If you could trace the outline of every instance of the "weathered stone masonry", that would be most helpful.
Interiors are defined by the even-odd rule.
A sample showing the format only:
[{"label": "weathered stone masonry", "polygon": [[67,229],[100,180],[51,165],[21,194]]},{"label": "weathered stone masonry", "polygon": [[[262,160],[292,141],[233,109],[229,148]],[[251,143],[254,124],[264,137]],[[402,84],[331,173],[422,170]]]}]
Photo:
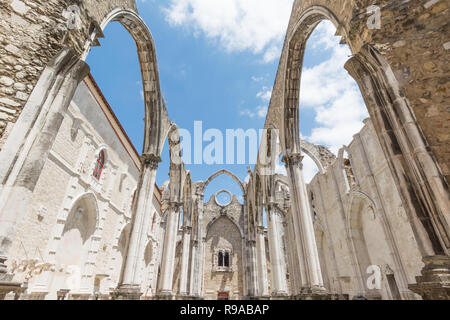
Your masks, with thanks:
[{"label": "weathered stone masonry", "polygon": [[[298,0],[294,3],[268,112],[265,129],[279,131],[279,145],[260,149],[260,155],[273,159],[267,164],[259,163],[244,184],[229,171],[221,170],[204,182],[191,183],[191,175],[180,161],[178,128],[169,119],[162,96],[153,39],[133,0],[83,1],[54,0],[45,1],[5,0],[0,4],[0,297],[11,290],[17,294],[23,281],[10,261],[21,255],[20,242],[34,244],[24,231],[36,229],[33,199],[45,195],[45,179],[52,179],[46,163],[51,160],[65,166],[64,138],[76,131],[77,121],[69,116],[71,102],[79,84],[90,69],[84,61],[91,47],[97,45],[108,22],[118,21],[129,31],[136,43],[142,74],[146,109],[144,150],[140,160],[142,167],[132,212],[116,221],[122,229],[104,228],[105,216],[99,216],[84,265],[83,292],[71,292],[72,298],[90,297],[101,287],[106,296],[117,298],[215,298],[228,293],[230,298],[317,299],[364,297],[370,299],[416,299],[450,299],[450,200],[448,181],[450,176],[449,55],[449,2],[445,0],[334,0]],[[333,21],[342,42],[349,46],[352,54],[345,67],[360,87],[370,115],[365,127],[336,157],[325,148],[300,141],[299,122],[299,95],[303,54],[308,37],[321,20]],[[223,207],[212,201],[205,203],[204,194],[207,184],[223,173],[230,176],[242,189],[243,204],[235,200]],[[159,204],[152,201],[154,183],[163,144],[168,136],[171,156],[170,178],[161,203],[164,217],[154,214]],[[88,203],[95,203],[90,195],[81,198],[80,208],[69,208],[74,196],[69,185],[68,197],[62,207],[54,201],[51,205],[54,215],[59,211],[53,239],[58,243],[70,209],[70,216],[96,210]],[[383,288],[375,290],[365,287],[366,267],[376,263],[383,271]],[[317,163],[320,172],[307,187],[303,176],[303,152]],[[374,5],[380,8],[381,28],[369,28],[367,8]],[[107,254],[98,252],[101,231],[116,253],[108,263]],[[42,299],[49,278],[43,277],[27,290]],[[219,250],[231,253],[231,266],[217,266]],[[275,162],[282,153],[288,177],[275,174]],[[118,176],[118,168],[113,165],[108,174],[114,181]],[[48,297],[61,296],[56,283]],[[71,9],[79,15],[68,24]],[[57,255],[55,248],[49,246],[48,257]],[[61,158],[52,153],[52,147],[61,150]],[[99,267],[100,278],[93,278],[95,267]],[[182,229],[179,218],[182,211],[185,215]],[[214,231],[217,226],[229,232],[222,233]],[[81,157],[90,143],[83,143]],[[102,279],[108,275],[110,288]],[[267,231],[263,223],[265,215],[268,222]],[[97,266],[94,257],[99,254]]]},{"label": "weathered stone masonry", "polygon": [[[0,97],[0,149],[4,143],[8,134],[19,116],[42,72],[52,58],[65,46],[70,47],[81,56],[85,49],[86,44],[91,34],[108,14],[115,8],[127,8],[137,10],[134,1],[126,0],[91,1],[49,0],[24,1],[17,0],[9,0],[0,2],[0,82],[1,86]],[[65,13],[71,5],[77,5],[80,9],[80,28],[68,29],[67,20]]]}]

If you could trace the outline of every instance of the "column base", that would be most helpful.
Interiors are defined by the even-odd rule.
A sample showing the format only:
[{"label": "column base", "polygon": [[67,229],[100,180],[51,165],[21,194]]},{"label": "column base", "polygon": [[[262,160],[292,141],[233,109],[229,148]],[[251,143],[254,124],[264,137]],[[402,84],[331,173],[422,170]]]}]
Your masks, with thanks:
[{"label": "column base", "polygon": [[244,297],[244,300],[270,300],[271,298],[271,296],[251,296],[247,297]]},{"label": "column base", "polygon": [[74,293],[70,293],[68,296],[67,300],[93,300],[92,297],[94,297],[90,294]]},{"label": "column base", "polygon": [[176,300],[191,300],[189,301],[201,300],[201,298],[187,294],[180,294],[176,296]]},{"label": "column base", "polygon": [[14,300],[19,300],[19,299],[21,295],[25,290],[22,286],[22,284],[20,283],[9,281],[0,281],[0,300],[4,300],[7,295],[11,293],[14,293]]},{"label": "column base", "polygon": [[26,289],[26,287],[22,287],[22,283],[17,282],[13,282],[14,275],[7,273],[7,268],[4,262],[7,260],[6,256],[0,256],[0,300],[4,300],[6,296],[10,293],[14,293],[14,300],[18,300],[20,296]]},{"label": "column base", "polygon": [[296,296],[295,297],[296,300],[331,300],[331,294],[323,287],[313,287],[311,288],[303,288],[301,293]]},{"label": "column base", "polygon": [[271,296],[271,299],[274,300],[290,300],[291,298],[291,296],[286,292],[273,292]]},{"label": "column base", "polygon": [[415,293],[419,294],[424,300],[450,300],[450,257],[446,256],[440,256],[425,257],[423,261],[425,265],[421,272],[421,276],[416,277],[417,283],[409,285],[409,289]]},{"label": "column base", "polygon": [[28,294],[27,300],[31,300],[36,301],[45,300],[46,296],[50,293],[48,292],[32,292]]},{"label": "column base", "polygon": [[177,297],[170,291],[160,291],[155,298],[157,300],[176,300]]},{"label": "column base", "polygon": [[341,300],[346,301],[350,300],[350,299],[348,294],[331,294],[330,297],[331,300]]},{"label": "column base", "polygon": [[122,285],[110,294],[112,299],[115,300],[140,300],[142,295],[141,289],[139,285]]}]

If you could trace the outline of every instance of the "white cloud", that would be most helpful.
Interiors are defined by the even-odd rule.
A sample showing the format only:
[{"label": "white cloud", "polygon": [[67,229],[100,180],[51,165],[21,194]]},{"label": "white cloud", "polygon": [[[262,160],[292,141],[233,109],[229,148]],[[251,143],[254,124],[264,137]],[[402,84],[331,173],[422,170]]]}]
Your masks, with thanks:
[{"label": "white cloud", "polygon": [[263,86],[261,90],[256,95],[256,97],[262,101],[265,105],[261,105],[257,106],[254,110],[246,109],[242,110],[239,115],[247,116],[251,118],[256,118],[254,117],[262,118],[262,119],[266,117],[268,109],[268,105],[271,98],[272,93],[272,89],[268,88],[267,86]]},{"label": "white cloud", "polygon": [[170,0],[170,6],[163,8],[167,21],[173,26],[182,26],[193,32],[194,35],[204,34],[208,38],[216,40],[229,52],[251,51],[255,54],[261,54],[263,62],[270,62],[279,57],[283,38],[284,38],[292,7],[293,0],[174,0]]},{"label": "white cloud", "polygon": [[257,98],[259,98],[266,102],[269,102],[271,98],[272,92],[272,90],[265,86],[264,86],[261,91],[257,93]]},{"label": "white cloud", "polygon": [[265,78],[263,77],[259,77],[253,76],[251,77],[252,81],[257,82],[265,81],[264,80]]},{"label": "white cloud", "polygon": [[343,67],[351,54],[349,47],[338,44],[338,38],[334,37],[335,29],[331,22],[326,21],[321,23],[315,31],[309,41],[310,49],[331,52],[330,58],[310,68],[303,69],[300,99],[300,108],[312,108],[316,113],[315,119],[316,125],[312,130],[311,135],[304,138],[312,143],[326,145],[335,153],[345,144],[349,143],[353,137],[363,126],[362,120],[368,116],[366,108],[358,87],[356,83]]},{"label": "white cloud", "polygon": [[241,111],[240,114],[240,115],[247,116],[251,118],[255,118],[256,117],[261,118],[265,118],[266,114],[267,114],[268,106],[259,106],[252,110],[246,109]]}]

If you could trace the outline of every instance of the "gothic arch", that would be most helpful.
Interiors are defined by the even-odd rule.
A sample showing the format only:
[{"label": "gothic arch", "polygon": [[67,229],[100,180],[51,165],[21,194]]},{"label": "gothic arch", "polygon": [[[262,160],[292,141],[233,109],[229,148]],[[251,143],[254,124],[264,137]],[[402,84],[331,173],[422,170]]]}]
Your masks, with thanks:
[{"label": "gothic arch", "polygon": [[329,149],[323,146],[315,145],[306,141],[301,140],[300,145],[301,151],[308,155],[316,164],[321,174],[324,174],[329,166],[335,161],[336,157]]},{"label": "gothic arch", "polygon": [[[407,208],[423,256],[447,254],[450,249],[449,218],[445,213],[449,211],[449,199],[448,184],[428,143],[418,123],[403,87],[411,86],[406,83],[400,84],[388,61],[398,61],[399,56],[386,57],[375,48],[373,38],[359,36],[367,31],[363,15],[354,14],[363,8],[361,3],[351,3],[353,10],[339,11],[340,7],[347,5],[339,1],[322,6],[313,4],[323,1],[311,1],[307,3],[296,1],[293,10],[292,21],[287,36],[281,64],[285,69],[282,78],[284,82],[283,95],[283,120],[278,121],[282,126],[284,149],[285,154],[300,154],[299,105],[300,87],[303,59],[307,40],[320,21],[329,20],[336,26],[337,32],[349,46],[353,55],[349,60],[345,67],[356,81],[360,88],[375,127],[380,142],[404,202],[408,204]],[[276,117],[269,107],[269,115],[276,120]],[[354,23],[356,30],[350,29],[346,27]],[[387,47],[393,44],[385,43]]]},{"label": "gothic arch", "polygon": [[[300,153],[301,147],[299,121],[299,107],[300,87],[303,59],[307,41],[309,37],[318,24],[323,20],[329,20],[338,28],[340,24],[337,18],[329,9],[322,6],[312,6],[304,11],[295,24],[294,30],[292,34],[287,36],[288,50],[288,55],[286,63],[284,103],[284,120],[283,129],[284,155],[291,153]],[[319,170],[321,165],[319,163]]]},{"label": "gothic arch", "polygon": [[[100,222],[99,211],[96,196],[91,192],[87,193],[79,196],[78,198],[74,200],[69,213],[67,217],[66,218],[66,223],[72,218],[74,210],[79,206],[83,206],[84,208],[89,210],[89,212],[94,213],[94,217],[91,217],[93,221],[95,221],[94,225],[96,230],[99,226],[99,220]],[[65,228],[64,230],[66,230],[66,226]],[[63,232],[64,235],[64,231]]]},{"label": "gothic arch", "polygon": [[244,233],[242,229],[239,225],[237,221],[231,216],[227,214],[225,215],[220,215],[215,217],[210,221],[206,227],[206,236],[207,236],[210,229],[219,219],[224,218],[230,220],[230,222],[236,226],[239,231],[241,238],[244,239]]},{"label": "gothic arch", "polygon": [[[272,135],[273,131],[276,135],[277,140],[279,140],[278,130],[274,125],[270,124],[266,129],[266,139],[261,145],[260,152],[266,148],[265,154],[259,153],[260,157],[258,159],[258,164],[263,167],[268,164],[274,172],[275,161],[278,161],[278,159],[283,153],[281,146],[280,140],[273,144],[269,143],[274,141]],[[320,173],[324,174],[329,166],[335,161],[336,157],[328,148],[310,143],[304,140],[300,140],[300,150],[304,153],[308,155],[314,162],[318,168]],[[270,162],[266,164],[261,164],[261,158],[263,156]],[[276,160],[273,156],[277,156]],[[274,150],[274,146],[275,148],[275,153]]]},{"label": "gothic arch", "polygon": [[[165,138],[165,133],[168,127],[168,116],[163,97],[161,91],[155,45],[153,37],[148,27],[138,13],[130,9],[115,8],[104,19],[100,25],[102,32],[110,22],[119,22],[129,33],[135,42],[137,49],[141,72],[145,105],[145,131],[143,152],[160,156]],[[89,55],[90,45],[85,51],[82,57],[84,59]],[[93,34],[91,38],[96,37]]]},{"label": "gothic arch", "polygon": [[207,187],[213,180],[222,175],[227,175],[233,179],[239,186],[241,189],[243,194],[245,195],[245,188],[243,184],[238,177],[229,171],[224,169],[218,171],[208,178],[201,188],[201,191],[203,194]]},{"label": "gothic arch", "polygon": [[[402,86],[398,81],[386,58],[370,45],[366,45],[346,63],[345,67],[358,84],[362,93],[381,146],[386,156],[388,163],[410,219],[420,249],[423,256],[448,253],[450,246],[450,237],[448,223],[444,213],[449,211],[449,200],[448,185],[421,130]],[[420,228],[424,230],[428,237],[421,236]],[[402,185],[411,186],[403,189]]]},{"label": "gothic arch", "polygon": [[[90,267],[92,260],[95,256],[92,250],[101,238],[98,236],[99,226],[99,212],[95,195],[91,192],[80,196],[74,201],[68,214],[65,218],[64,226],[61,230],[59,237],[55,237],[50,246],[53,250],[49,249],[50,260],[54,262],[56,266],[66,266],[68,270],[79,274],[81,280],[76,287],[72,288],[73,292],[78,292],[88,293],[90,285],[89,280],[92,275],[92,271]],[[48,284],[50,297],[53,299],[56,292],[61,289],[66,289],[67,283],[67,274],[63,273],[55,273],[52,277]]]},{"label": "gothic arch", "polygon": [[368,207],[372,207],[375,215],[376,209],[374,201],[362,192],[352,192],[347,210],[346,223],[346,228],[347,228],[351,246],[351,254],[358,287],[357,295],[366,296],[367,292],[366,281],[366,272],[368,267],[372,264],[363,233],[362,226],[362,214],[364,213],[364,209]]}]

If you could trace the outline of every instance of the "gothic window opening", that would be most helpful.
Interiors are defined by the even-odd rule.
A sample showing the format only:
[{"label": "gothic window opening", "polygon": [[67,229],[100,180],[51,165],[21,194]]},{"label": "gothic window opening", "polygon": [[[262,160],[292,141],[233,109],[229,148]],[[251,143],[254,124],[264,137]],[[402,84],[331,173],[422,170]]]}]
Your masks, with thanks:
[{"label": "gothic window opening", "polygon": [[230,266],[230,257],[229,252],[225,252],[224,257],[224,267],[225,267],[229,268]]},{"label": "gothic window opening", "polygon": [[218,255],[218,265],[219,267],[223,267],[224,265],[224,255],[222,251],[220,251]]},{"label": "gothic window opening", "polygon": [[96,166],[93,175],[97,180],[100,180],[103,170],[105,162],[105,154],[103,149],[99,154],[96,164]]},{"label": "gothic window opening", "polygon": [[216,252],[215,260],[217,264],[214,265],[213,268],[216,272],[230,272],[232,267],[231,264],[231,251],[229,250],[223,250],[223,249]]}]

